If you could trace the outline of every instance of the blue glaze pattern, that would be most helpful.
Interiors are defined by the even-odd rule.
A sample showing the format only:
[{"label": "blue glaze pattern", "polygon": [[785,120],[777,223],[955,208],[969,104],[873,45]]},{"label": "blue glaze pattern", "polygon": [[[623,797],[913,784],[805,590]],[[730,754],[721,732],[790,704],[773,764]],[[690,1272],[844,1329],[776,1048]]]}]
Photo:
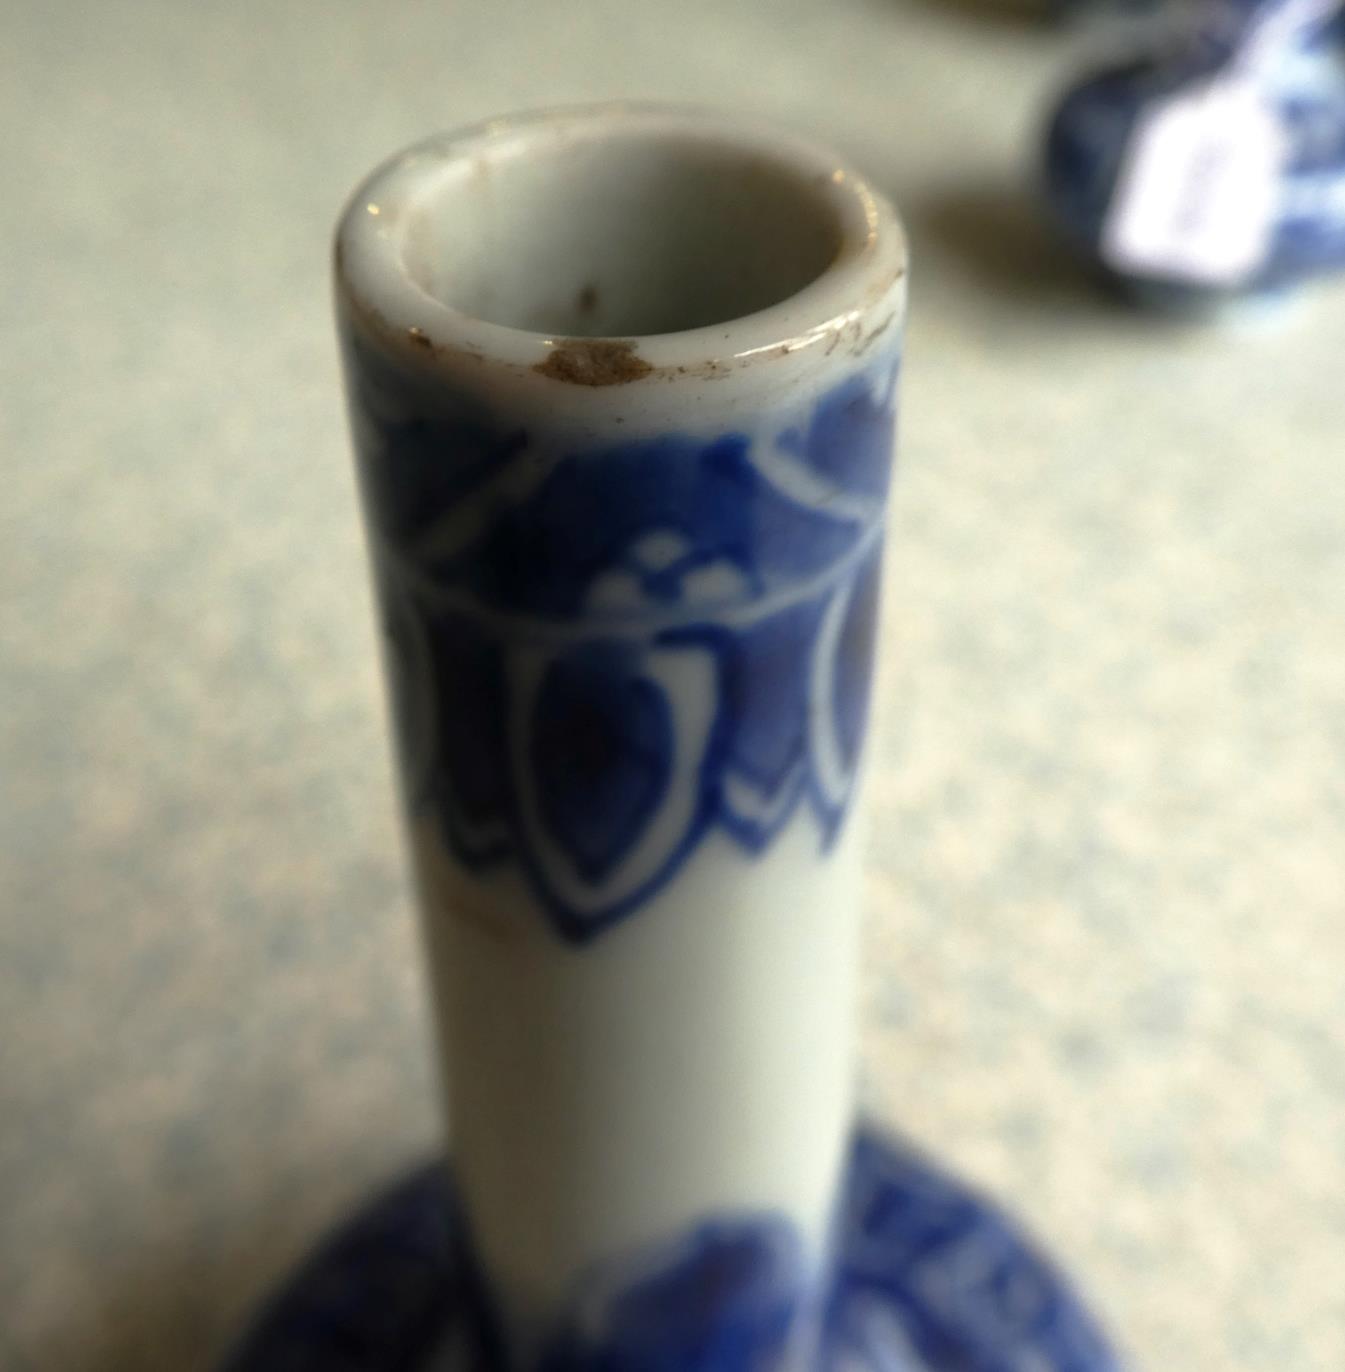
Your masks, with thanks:
[{"label": "blue glaze pattern", "polygon": [[[1345,10],[1337,0],[1201,0],[1198,23],[1178,32],[1166,32],[1166,20],[1155,21],[1156,35],[1151,48],[1081,77],[1059,100],[1047,130],[1044,161],[1046,198],[1057,220],[1081,251],[1111,271],[1101,241],[1127,156],[1146,112],[1185,92],[1197,90],[1239,67],[1243,78],[1254,82],[1281,132],[1285,149],[1277,191],[1277,211],[1262,261],[1236,289],[1251,292],[1274,290],[1318,273],[1345,268]],[[1225,294],[1221,289],[1158,274],[1142,277],[1133,273],[1135,284],[1160,290],[1173,304]],[[1260,45],[1255,64],[1244,60],[1253,43]]]},{"label": "blue glaze pattern", "polygon": [[1052,1266],[1029,1246],[1004,1214],[910,1152],[877,1135],[861,1132],[855,1141],[841,1221],[842,1255],[827,1322],[825,1366],[831,1369],[878,1367],[909,1372],[1008,1372],[1119,1372],[1120,1364],[1098,1326]]},{"label": "blue glaze pattern", "polygon": [[812,811],[823,850],[834,841],[851,801],[867,721],[885,509],[895,420],[896,359],[880,359],[815,400],[803,415],[748,417],[741,433],[668,433],[592,449],[495,420],[462,401],[410,392],[405,377],[371,350],[354,343],[350,360],[352,409],[391,669],[395,717],[410,807],[433,820],[452,853],[473,872],[512,862],[525,874],[559,935],[582,944],[636,909],[666,884],[712,831],[728,836],[748,855],[761,852],[801,806]]},{"label": "blue glaze pattern", "polygon": [[615,1263],[575,1296],[572,1319],[548,1341],[540,1361],[540,1372],[746,1372],[785,1365],[792,1335],[800,1333],[804,1264],[797,1236],[788,1222],[767,1220],[714,1221],[660,1251]]},{"label": "blue glaze pattern", "polygon": [[[833,1276],[816,1325],[817,1352],[805,1365],[819,1372],[1118,1372],[1122,1366],[1099,1327],[1062,1277],[998,1209],[906,1148],[876,1133],[859,1131],[850,1157],[839,1218]],[[379,1199],[319,1249],[271,1304],[218,1372],[501,1372],[501,1359],[466,1252],[461,1215],[445,1172],[437,1167],[419,1172]],[[800,1324],[798,1246],[787,1223],[763,1216],[709,1221],[691,1235],[597,1273],[577,1294],[572,1319],[545,1344],[537,1372],[775,1372]]]}]

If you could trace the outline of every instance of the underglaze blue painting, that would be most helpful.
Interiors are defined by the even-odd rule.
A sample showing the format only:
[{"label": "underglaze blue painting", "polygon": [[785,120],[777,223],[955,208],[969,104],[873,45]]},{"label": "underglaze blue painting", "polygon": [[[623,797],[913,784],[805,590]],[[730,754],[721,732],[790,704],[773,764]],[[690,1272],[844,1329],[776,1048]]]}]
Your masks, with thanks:
[{"label": "underglaze blue painting", "polygon": [[747,1372],[787,1366],[791,1340],[801,1335],[805,1266],[798,1236],[786,1221],[767,1218],[713,1221],[698,1227],[689,1235],[646,1254],[631,1255],[611,1264],[578,1292],[567,1320],[545,1344],[538,1372]]},{"label": "underglaze blue painting", "polygon": [[753,417],[740,433],[670,433],[594,448],[526,431],[440,397],[421,405],[368,355],[352,366],[352,404],[391,663],[397,725],[411,807],[435,819],[451,851],[473,871],[511,862],[523,870],[561,936],[582,943],[635,909],[663,886],[712,831],[724,835],[748,855],[762,851],[802,807],[812,814],[821,850],[833,843],[852,799],[868,714],[884,515],[894,433],[896,361],[891,357],[857,372],[798,415]]},{"label": "underglaze blue painting", "polygon": [[[572,1314],[546,1344],[535,1372],[862,1372],[1120,1372],[1121,1365],[1096,1323],[1063,1278],[999,1210],[911,1151],[875,1133],[860,1131],[851,1153],[839,1215],[832,1277],[814,1318],[800,1308],[800,1245],[785,1220],[756,1215],[717,1218],[651,1252],[616,1259],[578,1290]],[[230,1372],[504,1372],[499,1340],[482,1334],[490,1325],[465,1244],[462,1215],[442,1167],[418,1172],[355,1219],[304,1266],[222,1368]],[[799,1334],[809,1341],[812,1357],[792,1342]]]},{"label": "underglaze blue painting", "polygon": [[1120,1365],[1099,1328],[1058,1273],[1026,1243],[1004,1214],[916,1155],[880,1135],[861,1131],[855,1140],[841,1220],[842,1254],[827,1321],[825,1368],[834,1370],[879,1368],[897,1372],[1117,1372]]}]

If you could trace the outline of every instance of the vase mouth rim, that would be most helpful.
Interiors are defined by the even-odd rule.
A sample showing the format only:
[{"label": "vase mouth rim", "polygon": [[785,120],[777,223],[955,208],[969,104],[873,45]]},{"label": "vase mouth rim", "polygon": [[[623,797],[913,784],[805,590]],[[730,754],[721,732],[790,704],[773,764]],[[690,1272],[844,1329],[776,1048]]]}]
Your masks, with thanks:
[{"label": "vase mouth rim", "polygon": [[[894,207],[860,173],[828,148],[765,123],[695,107],[625,102],[542,110],[493,119],[419,142],[383,162],[354,190],[337,223],[334,260],[337,299],[389,344],[424,362],[471,360],[529,369],[552,379],[591,386],[661,377],[712,378],[781,359],[861,352],[903,312],[907,263],[906,236]],[[479,263],[494,254],[496,272],[517,245],[494,249],[488,238],[499,221],[481,217],[476,228],[456,229],[457,211],[480,213],[464,196],[489,203],[492,177],[501,169],[541,167],[555,185],[565,182],[564,159],[579,152],[608,175],[608,187],[659,171],[659,158],[694,157],[715,168],[726,200],[747,198],[738,188],[746,173],[770,179],[761,210],[735,208],[743,253],[793,257],[777,294],[741,312],[668,329],[553,328],[497,317],[436,288],[417,263],[416,235],[456,232]],[[745,259],[718,269],[731,294],[756,268]],[[678,203],[697,201],[697,183],[685,177]],[[546,258],[520,264],[521,275],[546,271]],[[543,242],[549,207],[532,219]],[[697,260],[694,247],[682,250],[684,263]],[[707,212],[692,203],[687,212],[703,219]],[[696,283],[673,279],[672,292]],[[582,185],[565,193],[582,201]]]}]

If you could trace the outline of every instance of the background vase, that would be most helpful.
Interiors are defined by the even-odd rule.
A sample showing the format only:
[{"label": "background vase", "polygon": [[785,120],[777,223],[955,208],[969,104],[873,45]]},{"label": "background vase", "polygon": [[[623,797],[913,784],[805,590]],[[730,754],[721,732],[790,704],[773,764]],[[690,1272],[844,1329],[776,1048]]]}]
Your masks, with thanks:
[{"label": "background vase", "polygon": [[439,1025],[456,1176],[495,1325],[516,1363],[616,1360],[623,1366],[762,1366],[807,1352],[852,1118],[860,791],[905,292],[905,243],[891,207],[832,154],[774,132],[685,111],[609,106],[499,121],[421,145],[380,168],[358,189],[340,223],[335,254],[338,323]]}]

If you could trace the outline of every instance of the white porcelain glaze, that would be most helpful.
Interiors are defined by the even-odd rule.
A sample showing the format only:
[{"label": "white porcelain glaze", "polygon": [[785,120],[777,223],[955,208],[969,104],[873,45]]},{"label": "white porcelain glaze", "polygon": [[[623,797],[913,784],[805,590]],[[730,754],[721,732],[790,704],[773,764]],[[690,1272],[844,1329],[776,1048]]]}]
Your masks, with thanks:
[{"label": "white porcelain glaze", "polygon": [[855,813],[905,287],[904,239],[889,205],[828,152],[773,131],[689,111],[617,106],[506,119],[424,144],[383,166],[355,194],[338,229],[337,297],[380,602],[393,636],[392,679],[443,1050],[453,1148],[479,1257],[514,1330],[547,1330],[599,1271],[724,1216],[778,1216],[796,1233],[805,1270],[819,1270],[850,1122],[860,827]]}]

